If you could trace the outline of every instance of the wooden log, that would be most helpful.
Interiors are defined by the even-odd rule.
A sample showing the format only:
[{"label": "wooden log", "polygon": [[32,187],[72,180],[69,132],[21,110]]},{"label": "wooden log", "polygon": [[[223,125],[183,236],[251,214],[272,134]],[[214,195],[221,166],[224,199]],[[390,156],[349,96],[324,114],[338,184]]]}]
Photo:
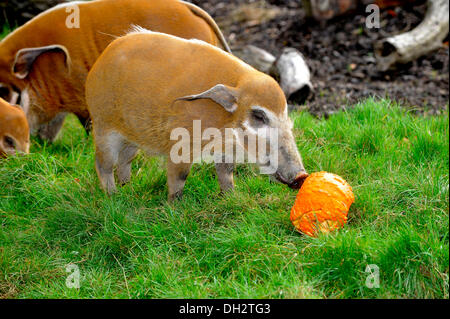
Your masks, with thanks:
[{"label": "wooden log", "polygon": [[255,46],[248,45],[240,49],[232,49],[235,55],[258,70],[268,74],[275,78],[280,84],[280,86],[288,99],[300,104],[304,103],[313,90],[313,87],[310,81],[310,72],[302,54],[297,50],[293,48],[285,48],[280,56],[276,58],[268,52]]},{"label": "wooden log", "polygon": [[280,85],[286,96],[290,100],[300,104],[304,103],[313,90],[310,78],[311,77],[309,69],[302,54],[297,50],[293,48],[285,48],[271,69],[270,74],[279,81]]},{"label": "wooden log", "polygon": [[449,31],[449,0],[428,0],[428,8],[424,20],[414,29],[405,33],[387,38],[380,41],[375,44],[375,56],[377,60],[377,68],[381,71],[385,71],[394,67],[398,64],[405,64],[431,52],[441,47],[444,39]]},{"label": "wooden log", "polygon": [[247,45],[241,49],[233,49],[233,54],[235,55],[261,72],[268,73],[276,60],[275,56],[264,50],[255,46],[251,45]]}]

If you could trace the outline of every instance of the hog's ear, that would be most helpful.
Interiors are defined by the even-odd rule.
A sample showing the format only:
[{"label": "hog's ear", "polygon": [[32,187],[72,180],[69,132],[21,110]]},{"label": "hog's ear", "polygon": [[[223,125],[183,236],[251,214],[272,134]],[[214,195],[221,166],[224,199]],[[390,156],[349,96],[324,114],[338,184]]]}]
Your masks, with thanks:
[{"label": "hog's ear", "polygon": [[232,114],[237,108],[237,102],[238,94],[236,89],[227,86],[222,84],[219,84],[206,91],[196,95],[192,95],[179,98],[176,100],[184,100],[191,101],[199,99],[208,99],[212,100],[223,107],[226,110]]},{"label": "hog's ear", "polygon": [[48,46],[31,48],[25,48],[18,51],[16,55],[15,60],[12,67],[12,71],[15,76],[20,79],[25,79],[28,75],[31,69],[33,64],[38,57],[42,54],[49,52],[60,52],[64,54],[66,66],[69,67],[70,65],[70,57],[67,48],[61,45],[52,45]]}]

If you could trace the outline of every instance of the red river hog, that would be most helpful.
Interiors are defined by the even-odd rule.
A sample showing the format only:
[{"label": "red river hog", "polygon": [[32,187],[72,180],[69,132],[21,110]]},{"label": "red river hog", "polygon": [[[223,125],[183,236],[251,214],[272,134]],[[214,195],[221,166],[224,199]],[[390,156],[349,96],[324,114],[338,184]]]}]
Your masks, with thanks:
[{"label": "red river hog", "polygon": [[[114,169],[117,168],[117,177],[120,184],[126,183],[130,180],[132,160],[140,148],[150,155],[159,154],[169,156],[167,172],[168,176],[169,201],[180,197],[193,162],[197,162],[202,155],[194,149],[196,145],[204,148],[209,140],[204,135],[219,137],[230,129],[235,137],[222,139],[213,149],[221,160],[215,160],[216,171],[222,191],[233,189],[233,169],[236,156],[229,157],[226,150],[240,141],[245,152],[252,153],[257,165],[272,168],[270,174],[279,181],[293,188],[299,188],[307,175],[292,133],[292,123],[288,116],[286,98],[278,83],[271,77],[258,71],[225,51],[199,40],[188,40],[168,35],[137,28],[133,32],[112,42],[98,59],[90,72],[86,84],[86,98],[93,125],[93,133],[96,146],[96,169],[103,188],[110,194],[116,191]],[[260,139],[264,143],[250,149],[250,141]],[[179,159],[179,151],[188,150],[187,160]],[[274,143],[267,131],[277,131],[277,138]],[[181,140],[176,136],[185,134],[193,138]],[[270,157],[266,155],[270,152],[276,156]]]},{"label": "red river hog", "polygon": [[[18,99],[26,114],[32,134],[37,134],[44,139],[53,141],[60,129],[67,113],[75,113],[85,127],[89,125],[89,117],[84,95],[84,85],[89,70],[105,48],[116,38],[124,35],[136,24],[148,29],[190,39],[199,39],[214,45],[220,45],[229,52],[229,47],[214,20],[204,11],[191,3],[175,0],[99,0],[90,2],[78,1],[65,3],[45,11],[11,33],[0,42],[0,88],[4,98],[14,105]],[[163,60],[166,53],[161,52]]]},{"label": "red river hog", "polygon": [[29,126],[24,112],[18,105],[11,105],[1,98],[0,99],[0,158],[19,153],[23,153],[27,154],[29,151],[30,142],[29,137]]}]

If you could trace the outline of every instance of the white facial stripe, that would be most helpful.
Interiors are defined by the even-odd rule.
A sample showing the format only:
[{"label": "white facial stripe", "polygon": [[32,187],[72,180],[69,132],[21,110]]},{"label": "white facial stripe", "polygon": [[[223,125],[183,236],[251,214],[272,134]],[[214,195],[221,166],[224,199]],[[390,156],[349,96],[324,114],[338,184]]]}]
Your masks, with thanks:
[{"label": "white facial stripe", "polygon": [[21,93],[21,101],[20,105],[23,110],[25,114],[28,114],[29,109],[30,105],[30,100],[27,87]]},{"label": "white facial stripe", "polygon": [[265,113],[267,117],[268,117],[270,121],[278,121],[280,120],[278,116],[277,116],[271,111],[263,107],[259,106],[254,106],[250,109],[255,110],[259,110]]},{"label": "white facial stripe", "polygon": [[[274,125],[271,126],[275,126],[284,127],[288,126],[289,130],[293,130],[293,123],[291,119],[289,118],[288,113],[288,106],[286,103],[285,109],[284,111],[281,119],[274,113],[271,111],[263,107],[259,106],[254,106],[250,109],[255,110],[259,110],[264,112],[269,119]],[[264,134],[268,133],[269,132],[264,132]],[[279,123],[280,124],[275,124],[275,123]],[[261,136],[261,133],[259,132]]]},{"label": "white facial stripe", "polygon": [[258,135],[256,134],[258,133],[256,129],[251,126],[248,122],[249,121],[244,121],[242,125],[243,126],[245,130],[254,135]]},{"label": "white facial stripe", "polygon": [[266,126],[258,128],[255,128],[250,125],[248,121],[244,121],[242,125],[246,132],[250,133],[249,134],[257,136],[261,138],[268,138],[270,135],[270,127]]},{"label": "white facial stripe", "polygon": [[11,95],[11,98],[9,102],[11,104],[16,104],[18,99],[19,95],[17,92],[13,91]]}]

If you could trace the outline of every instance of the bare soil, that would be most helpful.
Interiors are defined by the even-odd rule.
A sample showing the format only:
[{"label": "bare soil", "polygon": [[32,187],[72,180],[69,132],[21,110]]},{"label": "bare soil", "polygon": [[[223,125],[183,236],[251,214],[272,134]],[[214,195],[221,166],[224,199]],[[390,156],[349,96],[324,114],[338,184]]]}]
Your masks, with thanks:
[{"label": "bare soil", "polygon": [[[320,116],[327,115],[370,96],[387,97],[419,113],[438,114],[444,109],[448,109],[449,89],[449,59],[448,36],[441,49],[406,65],[399,66],[396,70],[382,73],[377,71],[373,51],[374,43],[383,38],[410,30],[420,23],[426,12],[425,0],[420,4],[387,9],[381,11],[381,29],[369,29],[364,25],[367,14],[364,7],[360,7],[357,11],[327,22],[319,22],[307,18],[301,0],[191,0],[205,9],[216,19],[226,35],[232,47],[237,48],[250,44],[260,47],[277,56],[285,46],[297,48],[304,54],[311,69],[312,81],[316,91],[305,101],[289,101],[294,107],[307,109],[312,113]],[[10,25],[20,25],[41,11],[64,0],[0,0],[1,21],[8,16]]]},{"label": "bare soil", "polygon": [[319,22],[307,18],[301,0],[268,0],[264,1],[220,0],[194,0],[193,2],[203,7],[216,19],[226,35],[232,47],[237,48],[250,44],[260,47],[277,56],[285,46],[295,47],[303,53],[311,70],[312,82],[315,88],[315,93],[309,97],[305,105],[296,107],[307,108],[310,112],[319,116],[327,115],[370,96],[390,98],[419,113],[438,114],[448,108],[449,92],[449,59],[448,36],[441,49],[406,65],[401,65],[395,70],[381,73],[377,71],[375,58],[373,54],[375,41],[410,30],[420,23],[426,12],[426,3],[381,10],[381,29],[368,29],[365,25],[366,13],[363,7],[353,13],[325,22]]}]

